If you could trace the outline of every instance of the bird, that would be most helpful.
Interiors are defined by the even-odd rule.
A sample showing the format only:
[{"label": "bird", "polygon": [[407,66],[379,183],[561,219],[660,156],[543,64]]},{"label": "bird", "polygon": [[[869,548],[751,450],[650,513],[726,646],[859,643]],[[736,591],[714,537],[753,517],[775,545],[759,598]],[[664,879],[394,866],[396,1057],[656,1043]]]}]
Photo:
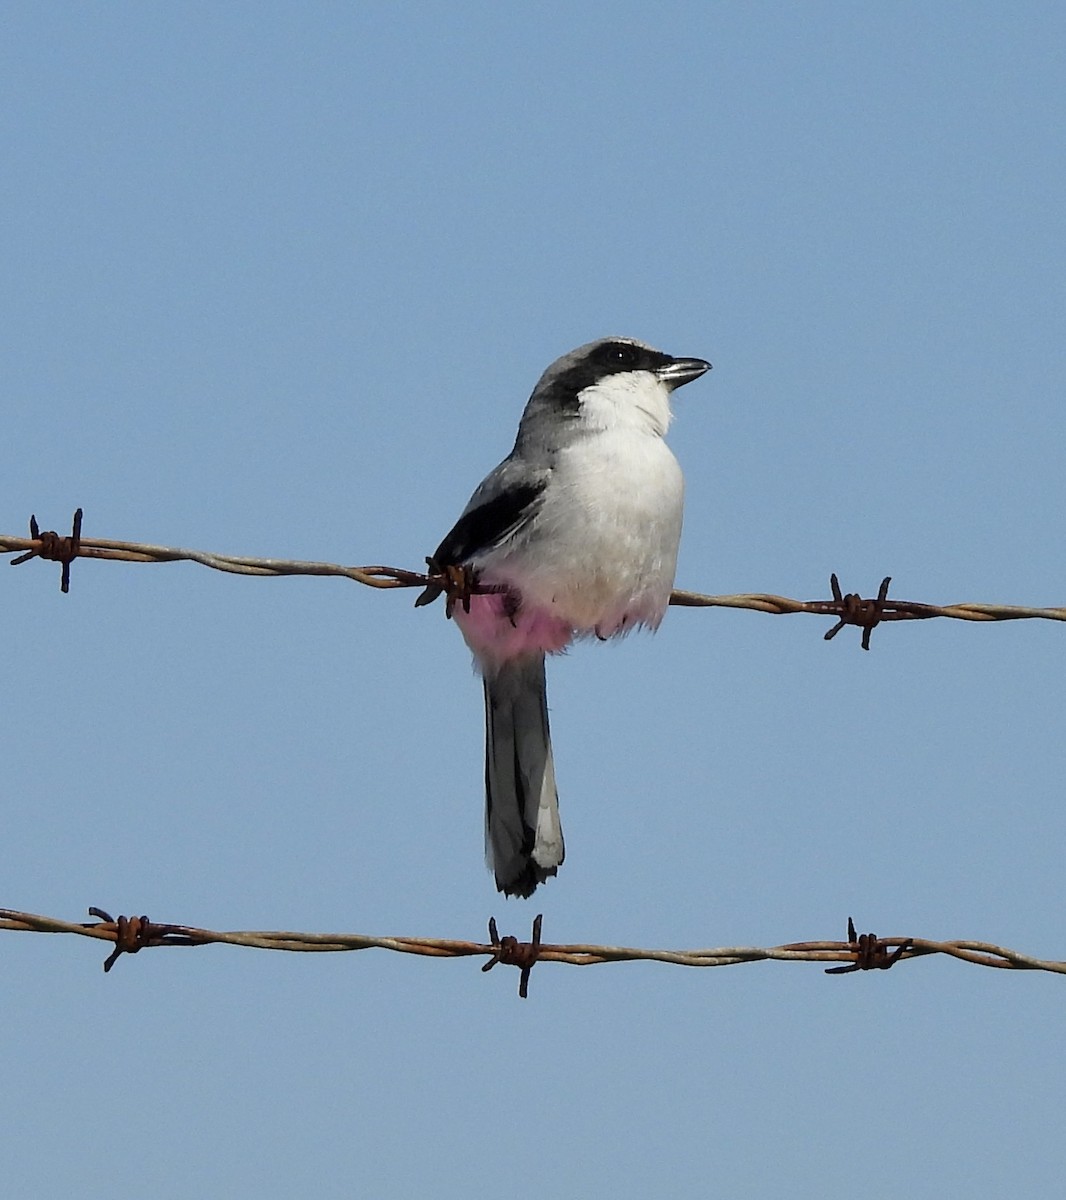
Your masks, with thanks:
[{"label": "bird", "polygon": [[545,671],[545,656],[562,652],[577,638],[616,638],[642,626],[655,631],[664,615],[673,587],[682,523],[684,483],[681,468],[664,440],[671,418],[670,393],[705,374],[712,365],[700,357],[674,357],[634,338],[612,336],[585,344],[555,360],[541,375],[522,414],[513,451],[479,484],[457,521],[428,560],[431,582],[415,603],[424,605],[448,590],[448,612],[458,624],[483,681],[485,709],[485,854],[499,892],[523,899],[556,873],[565,858],[549,726]]}]

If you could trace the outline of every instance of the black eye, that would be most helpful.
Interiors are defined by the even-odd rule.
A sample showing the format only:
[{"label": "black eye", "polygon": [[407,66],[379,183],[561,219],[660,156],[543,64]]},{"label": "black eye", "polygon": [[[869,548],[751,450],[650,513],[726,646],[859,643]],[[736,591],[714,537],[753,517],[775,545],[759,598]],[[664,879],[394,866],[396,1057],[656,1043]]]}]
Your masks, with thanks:
[{"label": "black eye", "polygon": [[616,370],[634,370],[640,365],[641,356],[639,347],[625,343],[609,343],[604,348],[604,358],[607,363]]}]

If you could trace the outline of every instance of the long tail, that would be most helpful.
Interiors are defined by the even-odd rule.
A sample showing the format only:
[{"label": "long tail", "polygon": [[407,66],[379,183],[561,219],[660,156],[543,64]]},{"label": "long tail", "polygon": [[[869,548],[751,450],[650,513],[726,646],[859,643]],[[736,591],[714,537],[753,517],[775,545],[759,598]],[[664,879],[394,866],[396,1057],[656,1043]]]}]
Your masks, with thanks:
[{"label": "long tail", "polygon": [[554,875],[565,857],[548,723],[544,654],[522,657],[485,670],[484,682],[486,717],[486,857],[494,872],[498,890],[510,896],[528,897],[538,885]]}]

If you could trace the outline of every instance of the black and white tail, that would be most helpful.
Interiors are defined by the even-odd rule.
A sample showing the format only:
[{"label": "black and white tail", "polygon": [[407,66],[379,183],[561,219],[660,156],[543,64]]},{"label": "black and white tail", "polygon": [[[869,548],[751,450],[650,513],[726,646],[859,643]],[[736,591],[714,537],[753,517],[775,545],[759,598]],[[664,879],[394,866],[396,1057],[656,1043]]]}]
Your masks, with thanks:
[{"label": "black and white tail", "polygon": [[509,896],[528,897],[540,883],[555,875],[565,856],[548,722],[544,654],[525,656],[485,670],[484,684],[486,719],[486,857],[494,873],[498,890]]}]

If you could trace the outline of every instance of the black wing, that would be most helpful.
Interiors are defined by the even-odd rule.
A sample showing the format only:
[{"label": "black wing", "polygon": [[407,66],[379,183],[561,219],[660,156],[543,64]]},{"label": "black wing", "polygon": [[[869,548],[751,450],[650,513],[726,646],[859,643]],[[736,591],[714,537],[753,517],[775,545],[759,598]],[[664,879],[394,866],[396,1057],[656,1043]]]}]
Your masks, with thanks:
[{"label": "black wing", "polygon": [[530,519],[538,506],[547,481],[541,480],[534,483],[506,486],[491,497],[479,502],[477,493],[466,510],[443,540],[433,556],[433,564],[439,568],[464,564],[477,555],[498,545]]}]

